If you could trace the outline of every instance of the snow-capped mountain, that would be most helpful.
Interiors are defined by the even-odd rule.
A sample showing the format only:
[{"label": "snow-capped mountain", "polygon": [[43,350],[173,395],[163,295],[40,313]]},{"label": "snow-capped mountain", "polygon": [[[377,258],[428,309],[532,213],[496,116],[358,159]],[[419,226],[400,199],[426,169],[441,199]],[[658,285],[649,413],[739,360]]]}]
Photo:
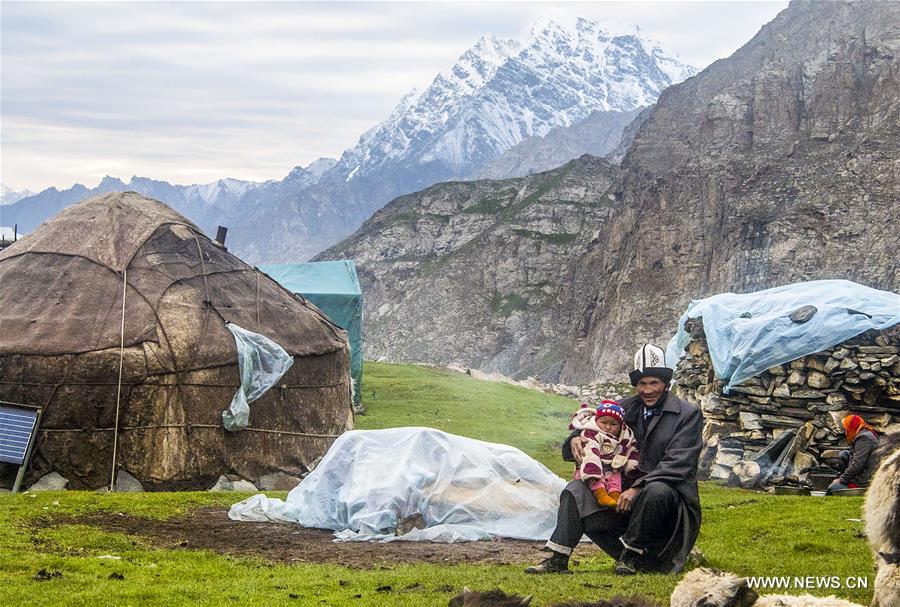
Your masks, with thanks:
[{"label": "snow-capped mountain", "polygon": [[[553,129],[578,124],[594,113],[628,112],[653,103],[663,89],[694,74],[696,70],[665,51],[637,28],[614,28],[580,18],[567,24],[545,19],[537,22],[523,41],[482,37],[448,69],[439,73],[423,92],[409,91],[385,120],[363,134],[355,146],[345,151],[339,160],[320,159],[305,167],[296,167],[283,179],[257,184],[226,179],[202,186],[173,186],[164,182],[134,178],[128,184],[108,178],[92,191],[79,185],[62,193],[52,189],[5,208],[4,215],[28,220],[19,222],[30,230],[64,206],[84,197],[118,189],[131,189],[168,203],[209,231],[219,224],[230,226],[229,248],[250,262],[302,262],[352,233],[373,213],[395,197],[414,192],[442,181],[472,178],[485,166],[527,138],[545,135]],[[573,157],[588,152],[590,148],[573,152]]]},{"label": "snow-capped mountain", "polygon": [[0,183],[0,206],[12,204],[23,198],[34,195],[34,193],[28,190],[16,191]]},{"label": "snow-capped mountain", "polygon": [[552,128],[576,125],[595,112],[628,112],[653,103],[663,89],[694,74],[697,70],[668,53],[637,27],[612,28],[582,18],[566,25],[553,20],[539,20],[524,41],[502,40],[487,35],[466,51],[452,67],[438,74],[426,90],[408,92],[384,121],[362,135],[356,146],[344,152],[338,163],[307,189],[281,198],[275,191],[265,197],[272,207],[258,213],[235,238],[235,248],[251,261],[295,261],[307,258],[353,232],[366,219],[394,197],[415,192],[442,181],[472,178],[491,161],[529,137],[546,135]]},{"label": "snow-capped mountain", "polygon": [[596,111],[630,111],[653,103],[663,89],[696,73],[695,69],[665,51],[637,27],[611,29],[599,23],[579,18],[568,26],[549,20],[538,20],[525,43],[485,37],[464,53],[453,67],[439,74],[425,92],[410,91],[386,120],[363,135],[355,147],[345,152],[335,170],[345,172],[350,179],[381,171],[387,164],[445,164],[448,178],[468,177],[475,169],[529,137],[545,135],[551,128],[571,126]]}]

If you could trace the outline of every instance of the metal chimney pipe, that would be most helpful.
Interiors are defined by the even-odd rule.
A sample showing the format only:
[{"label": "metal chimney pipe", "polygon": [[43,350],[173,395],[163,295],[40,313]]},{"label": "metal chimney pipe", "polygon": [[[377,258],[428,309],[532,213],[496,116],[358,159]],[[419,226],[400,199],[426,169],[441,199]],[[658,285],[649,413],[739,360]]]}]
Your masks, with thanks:
[{"label": "metal chimney pipe", "polygon": [[216,239],[215,239],[217,243],[224,247],[225,241],[227,236],[228,228],[223,226],[218,226],[217,232]]}]

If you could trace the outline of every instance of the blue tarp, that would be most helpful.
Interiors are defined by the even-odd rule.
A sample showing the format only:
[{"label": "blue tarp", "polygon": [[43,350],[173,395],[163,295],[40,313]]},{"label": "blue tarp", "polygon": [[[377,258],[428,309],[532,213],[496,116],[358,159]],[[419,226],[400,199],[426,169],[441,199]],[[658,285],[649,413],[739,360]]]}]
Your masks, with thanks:
[{"label": "blue tarp", "polygon": [[[677,334],[668,345],[666,359],[673,368],[691,339],[684,329],[686,319],[701,317],[715,374],[720,379],[727,381],[725,391],[773,366],[824,350],[871,329],[885,329],[900,323],[900,295],[863,286],[847,280],[821,280],[794,284],[746,294],[725,293],[691,302],[679,321]],[[788,318],[791,313],[806,305],[813,305],[817,310],[809,321],[799,325]]]},{"label": "blue tarp", "polygon": [[291,292],[299,294],[322,310],[334,324],[347,331],[351,349],[351,375],[354,385],[354,405],[359,405],[361,397],[363,353],[362,320],[362,295],[354,263],[350,260],[341,260],[296,264],[264,264],[258,268],[270,276]]}]

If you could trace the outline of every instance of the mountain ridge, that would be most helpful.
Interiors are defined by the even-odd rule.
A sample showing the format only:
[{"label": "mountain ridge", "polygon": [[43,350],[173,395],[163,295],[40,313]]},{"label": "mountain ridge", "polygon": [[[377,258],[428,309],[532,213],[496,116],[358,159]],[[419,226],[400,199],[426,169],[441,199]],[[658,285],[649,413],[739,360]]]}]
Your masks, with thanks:
[{"label": "mountain ridge", "polygon": [[[472,177],[484,165],[528,137],[575,124],[596,111],[628,111],[651,102],[675,79],[685,77],[696,71],[665,51],[639,30],[607,31],[602,24],[580,19],[567,27],[550,20],[536,23],[529,37],[521,42],[484,36],[450,67],[440,72],[423,92],[408,92],[385,120],[363,133],[357,143],[335,160],[294,170],[283,180],[270,180],[236,193],[225,185],[209,188],[216,201],[208,205],[202,195],[160,182],[139,184],[146,196],[159,192],[162,199],[209,231],[219,224],[229,225],[229,248],[249,262],[298,262],[332,245],[361,225],[373,212],[397,196],[417,191],[438,182]],[[63,192],[46,191],[4,209],[5,216],[31,226],[84,196],[105,193],[112,182],[90,189],[80,185]]]},{"label": "mountain ridge", "polygon": [[[894,162],[900,153],[900,91],[894,74],[900,72],[900,4],[855,2],[813,3],[795,0],[731,57],[716,62],[691,79],[665,90],[653,107],[639,114],[632,143],[619,166],[583,157],[585,187],[599,200],[610,200],[597,214],[580,214],[578,230],[563,229],[559,211],[576,199],[564,174],[540,193],[540,214],[524,205],[502,225],[460,224],[463,210],[440,219],[420,211],[457,195],[458,184],[441,184],[404,198],[402,208],[390,203],[376,216],[385,229],[380,233],[370,224],[318,258],[359,254],[359,272],[366,293],[367,349],[385,359],[462,364],[517,377],[535,374],[542,380],[575,383],[621,378],[633,351],[647,341],[665,344],[689,300],[725,291],[747,292],[803,280],[843,277],[876,288],[897,290],[900,278],[894,244],[900,219],[900,182]],[[458,250],[440,248],[447,229],[468,244],[461,264]],[[493,189],[485,189],[471,205],[487,211],[499,205]],[[521,181],[472,182],[519,191]],[[570,244],[570,248],[537,250],[533,242]],[[541,275],[546,298],[538,295],[529,272]],[[560,175],[560,169],[526,179]],[[441,302],[429,293],[440,288]],[[473,334],[485,326],[483,339]]]}]

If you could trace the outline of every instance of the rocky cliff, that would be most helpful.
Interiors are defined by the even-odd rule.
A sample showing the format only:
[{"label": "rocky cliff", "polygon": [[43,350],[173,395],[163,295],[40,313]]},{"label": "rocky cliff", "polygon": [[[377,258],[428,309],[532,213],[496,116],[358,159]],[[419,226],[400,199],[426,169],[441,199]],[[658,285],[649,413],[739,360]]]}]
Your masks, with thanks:
[{"label": "rocky cliff", "polygon": [[889,2],[794,2],[734,55],[713,64],[696,77],[665,91],[641,128],[623,163],[623,205],[627,210],[610,223],[610,234],[622,239],[623,246],[613,251],[597,247],[578,261],[586,275],[606,277],[595,288],[586,333],[574,341],[562,372],[563,378],[578,379],[623,371],[624,355],[644,339],[663,341],[673,333],[676,320],[690,299],[724,291],[746,292],[797,281],[824,278],[843,278],[891,291],[900,288],[896,251],[900,209],[898,204],[900,127],[900,4]]},{"label": "rocky cliff", "polygon": [[447,364],[461,361],[484,370],[547,377],[558,376],[564,353],[563,344],[570,342],[573,327],[579,324],[577,294],[568,289],[578,270],[575,260],[585,254],[617,206],[615,184],[618,169],[599,159],[585,156],[555,170],[519,179],[444,183],[396,200],[376,213],[354,236],[319,257],[356,259],[364,294],[366,357]]},{"label": "rocky cliff", "polygon": [[[402,360],[452,361],[518,376],[537,374],[543,379],[579,383],[624,373],[630,354],[643,340],[667,341],[689,299],[725,291],[748,291],[814,278],[846,278],[878,288],[895,290],[900,286],[896,258],[900,125],[900,3],[795,1],[735,54],[665,92],[645,117],[619,170],[591,158],[525,180],[442,184],[388,205],[350,239],[322,256],[357,258],[366,292],[368,354]],[[472,205],[490,206],[499,197],[506,213],[487,217],[463,210]],[[422,218],[438,201],[455,200],[426,222]],[[524,206],[530,187],[541,195]]]},{"label": "rocky cliff", "polygon": [[[612,154],[623,145],[627,148],[633,139],[632,124],[640,112],[640,108],[628,112],[596,111],[581,121],[566,127],[555,127],[545,135],[535,135],[514,146],[480,170],[476,177],[480,179],[500,179],[524,176],[553,169],[585,154],[602,157]],[[622,154],[615,162],[621,161]],[[623,134],[627,142],[623,142]]]}]

